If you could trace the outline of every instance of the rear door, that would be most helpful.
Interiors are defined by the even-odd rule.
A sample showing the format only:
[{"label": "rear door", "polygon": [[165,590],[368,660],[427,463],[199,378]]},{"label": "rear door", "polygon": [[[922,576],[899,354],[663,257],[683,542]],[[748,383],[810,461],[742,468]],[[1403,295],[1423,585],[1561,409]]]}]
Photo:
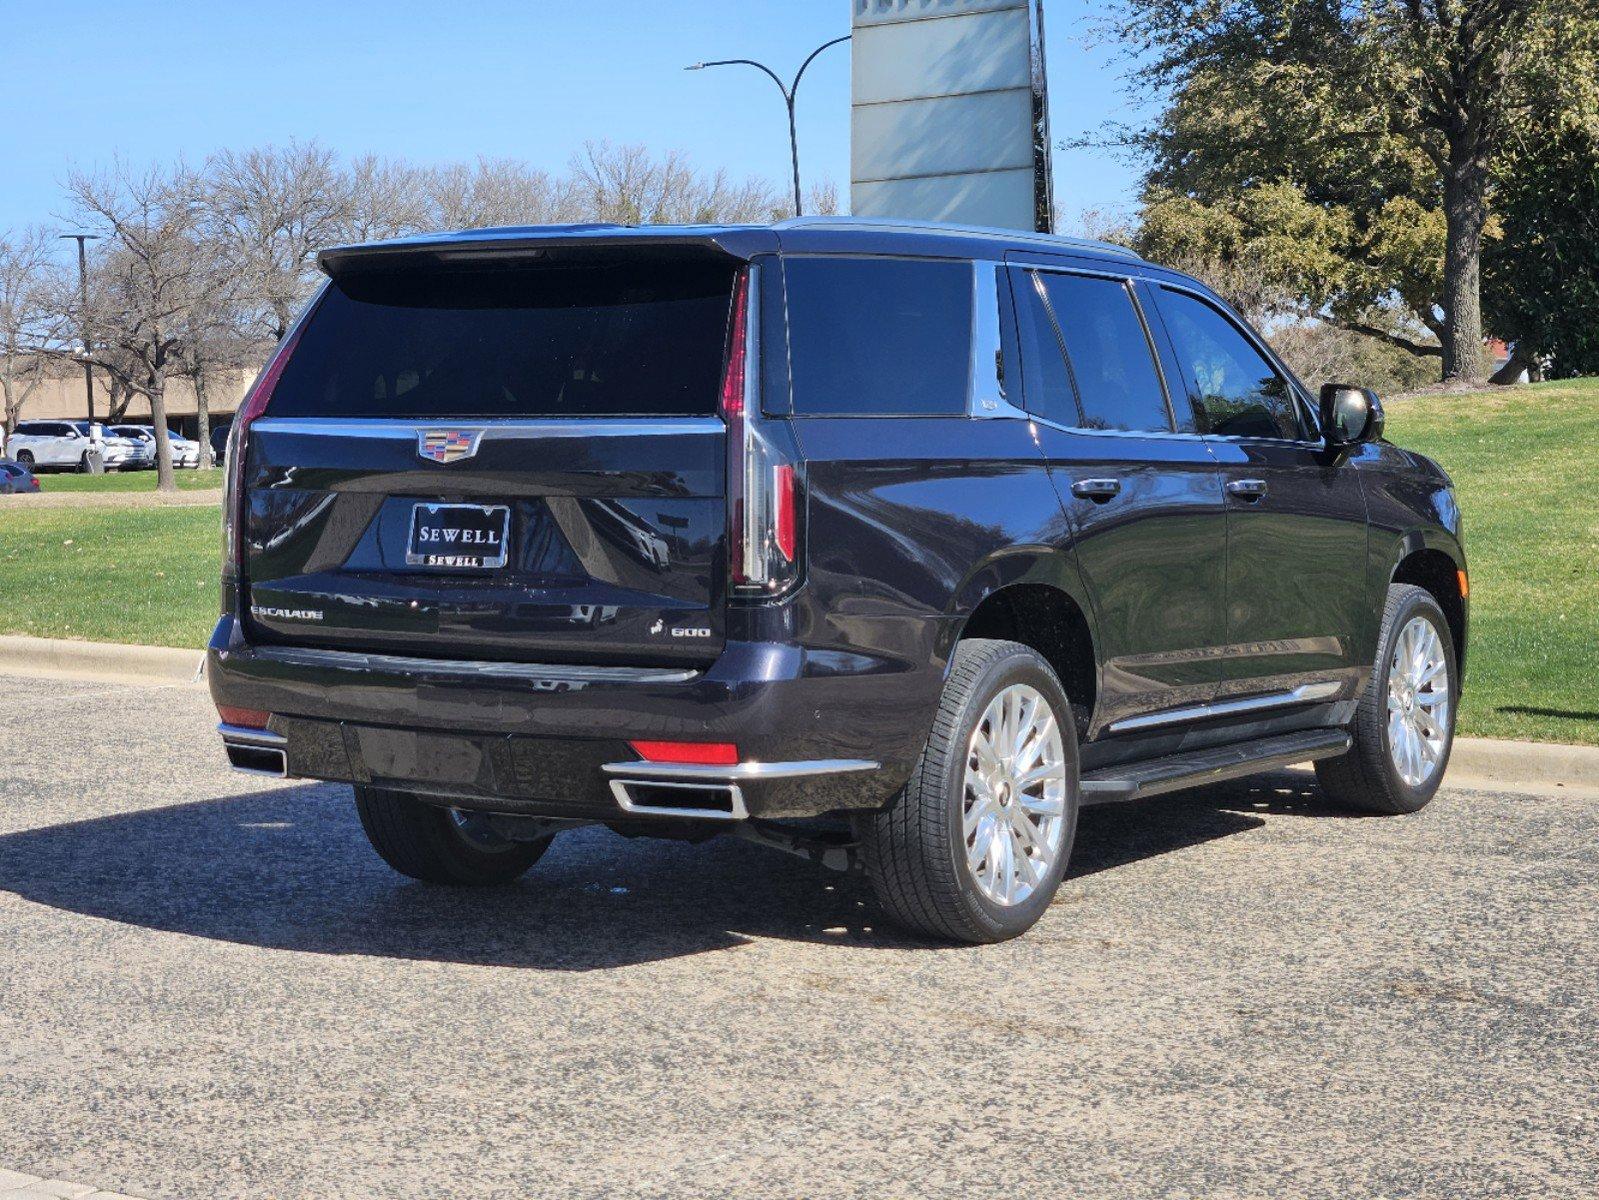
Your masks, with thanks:
[{"label": "rear door", "polygon": [[1226,520],[1216,462],[1190,424],[1177,425],[1133,282],[1111,273],[1016,266],[1011,269],[1028,405],[1070,526],[1069,531],[1095,610],[1103,677],[1095,721],[1114,732],[1143,716],[1213,699],[1221,676],[1214,658],[1225,637]]},{"label": "rear door", "polygon": [[409,260],[331,280],[305,323],[266,409],[246,436],[244,572],[248,629],[257,640],[440,657],[640,663],[708,662],[721,646],[726,534],[726,428],[717,410],[731,295],[739,261],[707,250],[648,255],[626,248],[586,248],[518,257],[474,256],[469,265]]},{"label": "rear door", "polygon": [[1359,475],[1344,456],[1327,454],[1296,387],[1238,320],[1208,298],[1190,290],[1162,285],[1153,288],[1196,414],[1221,470],[1227,511],[1227,668],[1230,678],[1274,690],[1354,678],[1363,667],[1355,652],[1373,612],[1367,592],[1367,513]]}]

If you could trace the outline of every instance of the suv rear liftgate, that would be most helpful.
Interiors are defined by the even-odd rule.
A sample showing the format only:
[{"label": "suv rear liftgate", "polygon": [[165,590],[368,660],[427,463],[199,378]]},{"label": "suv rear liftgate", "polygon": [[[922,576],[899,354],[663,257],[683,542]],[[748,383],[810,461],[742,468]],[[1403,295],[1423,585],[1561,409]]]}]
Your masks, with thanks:
[{"label": "suv rear liftgate", "polygon": [[[263,373],[233,425],[225,604],[236,624],[217,649],[255,677],[254,709],[226,708],[224,738],[237,767],[403,787],[486,807],[531,802],[542,812],[745,817],[749,787],[873,769],[875,761],[786,762],[780,733],[763,743],[714,741],[719,720],[741,702],[729,680],[775,675],[761,632],[775,617],[766,604],[798,582],[803,541],[802,468],[786,418],[762,414],[755,266],[708,244],[606,244],[590,243],[482,250],[411,248],[407,253],[324,255],[331,280]],[[609,737],[606,688],[627,687],[630,714],[661,691],[651,738]],[[530,691],[591,694],[544,708],[526,703]],[[335,714],[324,689],[359,682]],[[823,811],[826,786],[802,807]]]}]

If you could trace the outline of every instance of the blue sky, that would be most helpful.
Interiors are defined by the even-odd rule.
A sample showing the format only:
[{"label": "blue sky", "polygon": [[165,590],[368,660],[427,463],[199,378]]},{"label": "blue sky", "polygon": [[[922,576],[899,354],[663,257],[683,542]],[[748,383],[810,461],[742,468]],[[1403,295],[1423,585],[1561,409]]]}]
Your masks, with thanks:
[{"label": "blue sky", "polygon": [[[458,0],[453,4],[390,0],[276,0],[268,4],[221,0],[76,0],[55,6],[33,0],[0,0],[0,27],[8,44],[0,87],[0,229],[51,220],[63,207],[59,183],[71,166],[92,166],[119,153],[135,163],[183,156],[196,165],[220,147],[315,139],[345,154],[372,152],[424,163],[476,157],[516,157],[555,171],[588,138],[683,149],[700,165],[783,180],[787,171],[786,117],[774,86],[747,67],[685,74],[682,66],[701,59],[752,56],[788,76],[814,45],[848,32],[850,0]],[[1086,24],[1098,6],[1077,0],[1046,0],[1053,125],[1057,140],[1116,116],[1124,102],[1114,49],[1088,46]],[[800,93],[801,160],[807,182],[830,176],[846,195],[849,176],[848,47],[838,47],[813,64]],[[1104,152],[1064,151],[1056,157],[1057,202],[1070,220],[1083,208],[1122,209],[1131,203],[1134,172]]]}]

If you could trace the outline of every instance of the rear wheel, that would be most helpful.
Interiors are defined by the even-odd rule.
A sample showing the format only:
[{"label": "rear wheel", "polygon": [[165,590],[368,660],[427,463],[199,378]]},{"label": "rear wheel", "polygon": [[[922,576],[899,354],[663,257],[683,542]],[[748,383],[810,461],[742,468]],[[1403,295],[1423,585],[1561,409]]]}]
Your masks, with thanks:
[{"label": "rear wheel", "polygon": [[31,472],[34,468],[35,460],[33,453],[28,450],[19,450],[16,455],[16,461]]},{"label": "rear wheel", "polygon": [[1389,590],[1376,662],[1351,730],[1355,744],[1346,755],[1316,763],[1317,779],[1329,797],[1346,807],[1374,813],[1393,814],[1416,812],[1429,802],[1441,784],[1451,751],[1459,686],[1454,648],[1447,620],[1431,594],[1413,585],[1393,585]]},{"label": "rear wheel", "polygon": [[436,806],[405,792],[359,786],[355,787],[355,800],[363,829],[376,852],[396,871],[424,882],[449,885],[480,886],[510,883],[525,873],[543,854],[554,837],[531,841],[514,841],[497,834],[482,817]]},{"label": "rear wheel", "polygon": [[929,740],[907,786],[886,810],[860,815],[857,824],[868,876],[881,903],[896,922],[916,932],[969,943],[995,942],[1022,934],[1042,917],[1063,877],[1075,834],[1079,790],[1077,747],[1070,706],[1053,670],[1034,650],[1014,642],[974,639],[959,643]]}]

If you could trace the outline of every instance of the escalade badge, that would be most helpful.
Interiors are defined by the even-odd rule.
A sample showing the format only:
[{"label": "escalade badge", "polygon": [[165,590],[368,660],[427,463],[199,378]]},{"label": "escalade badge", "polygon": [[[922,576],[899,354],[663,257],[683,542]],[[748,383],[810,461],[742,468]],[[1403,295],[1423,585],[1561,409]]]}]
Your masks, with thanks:
[{"label": "escalade badge", "polygon": [[449,464],[475,455],[484,431],[426,429],[418,431],[418,452],[421,457],[438,463]]}]

